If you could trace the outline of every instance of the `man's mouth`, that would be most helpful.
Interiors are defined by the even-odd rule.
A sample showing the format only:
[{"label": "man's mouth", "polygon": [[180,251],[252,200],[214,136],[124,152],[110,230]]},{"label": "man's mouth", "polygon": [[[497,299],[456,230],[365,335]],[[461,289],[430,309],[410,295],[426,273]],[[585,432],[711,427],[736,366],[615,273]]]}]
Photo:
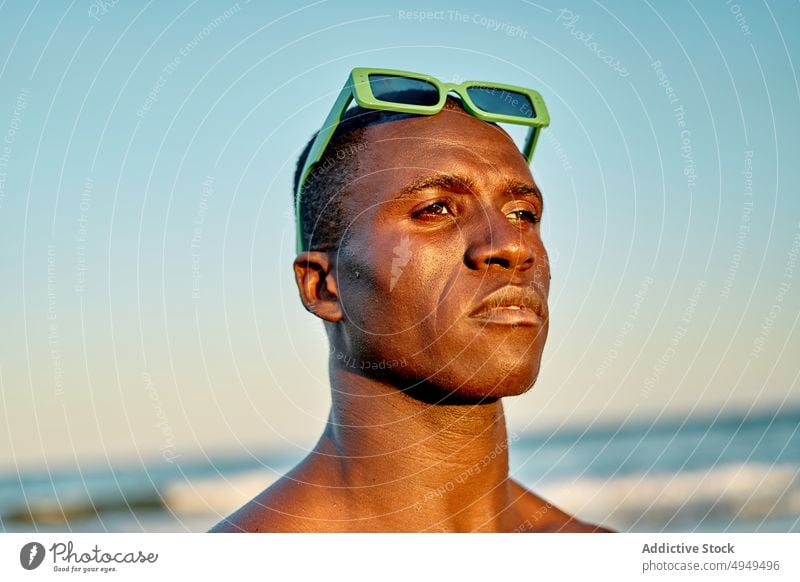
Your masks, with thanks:
[{"label": "man's mouth", "polygon": [[505,286],[489,294],[470,315],[470,317],[489,323],[530,326],[541,325],[542,321],[542,303],[536,293],[521,287],[511,286]]}]

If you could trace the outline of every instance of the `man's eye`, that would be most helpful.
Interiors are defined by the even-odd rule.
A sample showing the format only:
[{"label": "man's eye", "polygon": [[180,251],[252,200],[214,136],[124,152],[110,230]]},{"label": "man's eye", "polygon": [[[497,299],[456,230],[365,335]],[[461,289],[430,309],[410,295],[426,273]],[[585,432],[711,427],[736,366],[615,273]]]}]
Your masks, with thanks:
[{"label": "man's eye", "polygon": [[415,213],[415,216],[438,216],[451,215],[452,213],[447,203],[441,201],[437,201],[429,205]]},{"label": "man's eye", "polygon": [[520,209],[510,212],[507,216],[512,218],[512,220],[516,220],[528,222],[533,224],[537,223],[539,219],[535,212]]}]

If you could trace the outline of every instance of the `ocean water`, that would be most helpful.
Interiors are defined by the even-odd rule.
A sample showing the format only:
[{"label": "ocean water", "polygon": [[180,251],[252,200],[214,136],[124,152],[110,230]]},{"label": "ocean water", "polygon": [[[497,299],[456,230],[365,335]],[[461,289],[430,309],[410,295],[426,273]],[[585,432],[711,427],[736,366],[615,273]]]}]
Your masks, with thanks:
[{"label": "ocean water", "polygon": [[[705,417],[564,431],[548,434],[511,434],[510,463],[512,476],[554,504],[586,520],[630,532],[800,532],[800,410],[732,417]],[[103,532],[163,532],[204,531],[255,495],[299,461],[300,456],[267,454],[260,457],[230,455],[168,463],[161,460],[144,465],[102,466],[49,472],[0,475],[0,532]]]}]

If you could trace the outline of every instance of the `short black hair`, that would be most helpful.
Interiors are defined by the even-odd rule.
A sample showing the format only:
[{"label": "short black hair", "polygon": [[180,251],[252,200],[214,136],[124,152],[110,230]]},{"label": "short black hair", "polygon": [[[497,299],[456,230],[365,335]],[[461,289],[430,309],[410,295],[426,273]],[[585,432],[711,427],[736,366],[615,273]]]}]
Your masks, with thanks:
[{"label": "short black hair", "polygon": [[[300,211],[300,221],[305,250],[328,251],[339,248],[348,220],[343,215],[342,200],[358,170],[358,153],[365,149],[364,134],[367,127],[381,123],[415,116],[413,115],[389,111],[367,109],[356,106],[346,111],[336,129],[320,161],[314,167],[303,187]],[[316,132],[305,146],[297,161],[294,177],[293,201],[296,209],[297,189],[305,162],[316,137]],[[460,108],[460,101],[449,96],[446,105],[447,109]]]}]

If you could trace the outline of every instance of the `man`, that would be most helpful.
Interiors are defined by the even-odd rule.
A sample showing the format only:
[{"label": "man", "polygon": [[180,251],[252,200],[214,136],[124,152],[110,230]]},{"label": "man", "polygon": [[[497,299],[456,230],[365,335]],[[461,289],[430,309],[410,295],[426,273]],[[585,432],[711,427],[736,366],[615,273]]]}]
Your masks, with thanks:
[{"label": "man", "polygon": [[[537,94],[494,87],[444,85],[424,75],[408,80],[403,72],[366,73],[360,82],[355,69],[326,124],[301,156],[296,177],[299,241],[294,270],[300,298],[307,310],[322,320],[331,346],[329,360],[332,406],[325,431],[314,449],[297,467],[212,530],[222,532],[581,532],[609,530],[585,524],[557,509],[509,477],[507,435],[501,398],[525,393],[536,380],[548,330],[549,266],[540,231],[543,202],[525,157],[506,132],[486,119],[516,118],[536,132],[547,123],[543,103],[535,104]],[[360,104],[340,117],[354,96]],[[532,156],[535,134],[524,149]],[[456,89],[461,99],[447,96]]]}]

